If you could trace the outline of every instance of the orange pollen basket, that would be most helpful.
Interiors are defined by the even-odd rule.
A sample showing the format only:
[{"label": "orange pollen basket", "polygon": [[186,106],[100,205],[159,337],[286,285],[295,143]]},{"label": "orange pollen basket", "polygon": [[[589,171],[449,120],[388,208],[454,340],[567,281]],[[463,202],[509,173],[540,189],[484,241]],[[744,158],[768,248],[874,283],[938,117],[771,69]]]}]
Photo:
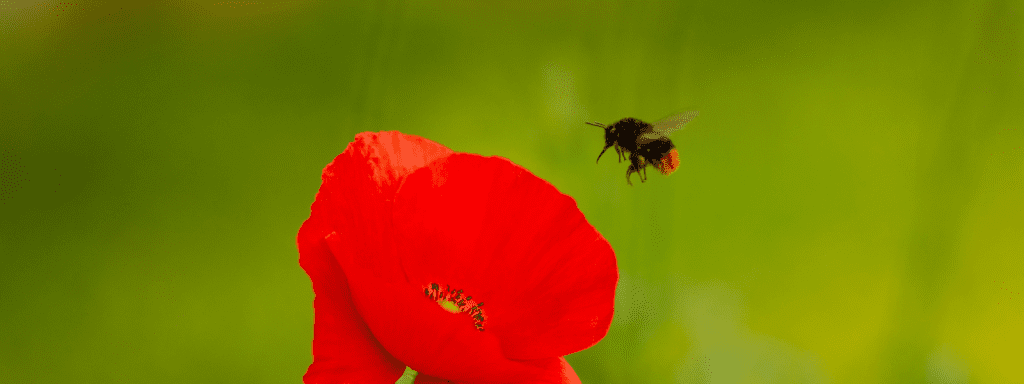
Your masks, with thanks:
[{"label": "orange pollen basket", "polygon": [[[479,331],[484,331],[483,325],[486,318],[482,308],[484,302],[476,302],[472,300],[472,296],[463,296],[463,289],[453,290],[447,284],[443,287],[436,283],[432,283],[424,287],[424,293],[426,297],[436,302],[443,307],[452,305],[455,309],[454,313],[465,313],[473,319],[474,327]],[[447,308],[444,309],[451,311]]]},{"label": "orange pollen basket", "polygon": [[668,175],[674,172],[678,167],[680,162],[677,150],[673,148],[664,156],[660,160],[660,165],[659,169],[664,175]]}]

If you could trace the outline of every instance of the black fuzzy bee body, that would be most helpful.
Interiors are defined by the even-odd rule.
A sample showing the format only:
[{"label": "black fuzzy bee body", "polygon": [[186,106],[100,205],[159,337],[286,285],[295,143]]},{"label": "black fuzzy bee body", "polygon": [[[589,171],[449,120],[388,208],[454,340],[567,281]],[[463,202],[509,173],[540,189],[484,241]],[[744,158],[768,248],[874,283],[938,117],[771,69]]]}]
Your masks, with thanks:
[{"label": "black fuzzy bee body", "polygon": [[630,162],[626,175],[628,184],[632,185],[630,179],[631,173],[638,173],[642,183],[646,181],[646,166],[652,165],[664,174],[669,175],[678,168],[679,160],[675,145],[668,136],[671,132],[680,128],[697,115],[697,111],[692,111],[670,117],[653,124],[647,123],[639,119],[630,117],[622,119],[610,125],[592,122],[586,124],[602,127],[605,131],[605,144],[597,159],[598,161],[608,148],[615,148],[620,163],[627,156]]}]

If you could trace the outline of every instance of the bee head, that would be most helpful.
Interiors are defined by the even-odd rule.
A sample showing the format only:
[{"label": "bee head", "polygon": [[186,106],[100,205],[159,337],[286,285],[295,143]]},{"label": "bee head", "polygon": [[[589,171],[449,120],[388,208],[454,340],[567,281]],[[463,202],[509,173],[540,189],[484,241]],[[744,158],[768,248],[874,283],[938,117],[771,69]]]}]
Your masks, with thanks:
[{"label": "bee head", "polygon": [[614,129],[614,125],[610,126],[601,123],[593,122],[586,122],[586,124],[596,126],[604,129],[605,133],[605,143],[604,147],[598,156],[597,161],[599,161],[601,157],[605,152],[608,148],[615,147],[616,153],[620,155],[620,162],[621,160],[621,155],[620,148],[616,144],[618,138],[616,130]]},{"label": "bee head", "polygon": [[611,146],[615,144],[618,139],[617,133],[613,126],[604,126],[605,134],[605,146]]}]

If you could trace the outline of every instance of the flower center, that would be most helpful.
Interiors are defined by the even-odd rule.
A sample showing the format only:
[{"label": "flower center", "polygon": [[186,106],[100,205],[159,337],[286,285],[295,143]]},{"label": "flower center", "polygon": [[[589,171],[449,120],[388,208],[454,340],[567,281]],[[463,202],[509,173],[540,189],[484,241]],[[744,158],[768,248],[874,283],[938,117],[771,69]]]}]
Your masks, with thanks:
[{"label": "flower center", "polygon": [[438,303],[441,308],[451,313],[465,313],[473,319],[474,327],[480,331],[484,331],[483,324],[486,317],[481,307],[485,303],[473,301],[472,296],[463,296],[463,289],[452,290],[450,286],[446,285],[442,288],[438,283],[431,283],[424,288],[424,295]]}]

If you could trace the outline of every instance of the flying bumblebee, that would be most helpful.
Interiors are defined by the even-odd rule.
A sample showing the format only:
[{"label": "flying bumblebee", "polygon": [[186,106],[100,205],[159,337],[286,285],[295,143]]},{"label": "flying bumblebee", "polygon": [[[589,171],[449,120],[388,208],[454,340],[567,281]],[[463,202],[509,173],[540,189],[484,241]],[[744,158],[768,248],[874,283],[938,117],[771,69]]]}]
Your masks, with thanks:
[{"label": "flying bumblebee", "polygon": [[597,162],[608,148],[614,147],[620,162],[628,155],[630,162],[626,175],[628,184],[632,185],[630,178],[632,173],[638,173],[642,183],[646,181],[646,166],[651,165],[665,175],[669,175],[679,167],[679,157],[674,145],[670,139],[669,134],[683,127],[687,123],[698,115],[698,111],[689,111],[680,114],[674,115],[654,123],[647,123],[635,118],[624,118],[610,125],[594,122],[585,123],[605,129],[605,145],[598,157]]}]

